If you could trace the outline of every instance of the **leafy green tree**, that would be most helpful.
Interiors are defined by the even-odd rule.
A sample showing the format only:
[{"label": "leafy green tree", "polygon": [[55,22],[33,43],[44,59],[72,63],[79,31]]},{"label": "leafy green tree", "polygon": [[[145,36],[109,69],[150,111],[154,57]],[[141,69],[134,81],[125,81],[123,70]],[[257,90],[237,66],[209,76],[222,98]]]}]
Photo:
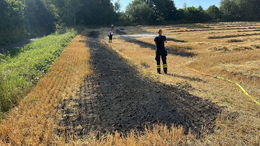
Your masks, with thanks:
[{"label": "leafy green tree", "polygon": [[118,13],[120,12],[121,7],[120,0],[117,0],[114,4],[114,11]]},{"label": "leafy green tree", "polygon": [[79,12],[82,6],[82,0],[52,0],[50,4],[52,9],[52,12],[55,17],[58,24],[63,24],[67,26],[75,26],[77,21],[77,15]]},{"label": "leafy green tree", "polygon": [[248,20],[259,21],[260,19],[259,10],[260,12],[260,1],[258,0],[222,0],[220,9],[224,16],[225,20],[235,21],[236,20]]},{"label": "leafy green tree", "polygon": [[218,20],[221,18],[221,13],[219,9],[219,8],[214,5],[213,5],[209,7],[206,12],[207,12],[207,13],[210,17],[211,19]]},{"label": "leafy green tree", "polygon": [[209,16],[207,14],[203,9],[202,7],[197,7],[199,8],[193,7],[187,7],[184,11],[184,20],[188,21],[189,22],[205,22],[209,20]]},{"label": "leafy green tree", "polygon": [[116,14],[114,10],[114,7],[111,1],[109,0],[81,0],[82,6],[77,14],[77,23],[80,24],[86,25],[91,24],[91,25],[95,24],[99,25],[106,24],[114,23],[116,19]]},{"label": "leafy green tree", "polygon": [[235,0],[235,1],[238,6],[240,11],[239,12],[239,13],[241,17],[241,19],[246,20],[253,20],[255,21],[260,20],[260,14],[259,16],[260,8],[260,1],[258,0]]},{"label": "leafy green tree", "polygon": [[152,2],[152,5],[155,11],[158,16],[156,17],[162,17],[164,20],[169,21],[167,20],[172,20],[176,19],[177,15],[177,10],[176,8],[173,0],[148,0],[147,2],[151,4]]},{"label": "leafy green tree", "polygon": [[21,40],[25,35],[24,23],[23,18],[23,12],[24,6],[21,1],[13,0],[0,0],[0,46],[3,45],[4,45],[17,41]]},{"label": "leafy green tree", "polygon": [[221,3],[220,9],[223,14],[225,20],[232,21],[237,20],[241,20],[241,16],[239,7],[237,3],[233,0],[222,0]]},{"label": "leafy green tree", "polygon": [[154,15],[154,11],[153,10],[145,0],[134,0],[132,3],[131,2],[127,8],[126,13],[129,17],[130,21],[131,21],[138,24],[147,24],[153,22]]},{"label": "leafy green tree", "polygon": [[123,12],[119,12],[118,14],[117,12],[117,24],[120,25],[124,25],[125,26],[133,24],[132,23],[132,21],[130,19],[128,14]]},{"label": "leafy green tree", "polygon": [[28,31],[29,32],[33,35],[43,34],[41,33],[47,34],[53,31],[54,31],[55,27],[54,22],[54,17],[51,13],[51,11],[47,9],[47,8],[42,1],[43,0],[25,0],[25,11],[24,9],[25,21],[26,27]]},{"label": "leafy green tree", "polygon": [[187,7],[183,8],[185,9],[180,9],[177,10],[177,14],[176,19],[179,20],[184,21],[185,17],[186,13],[185,15],[185,10]]},{"label": "leafy green tree", "polygon": [[[8,14],[7,14],[9,10],[8,9],[8,4],[5,0],[1,0],[0,3],[0,18],[3,20],[7,20]],[[7,25],[6,21],[0,21],[0,31],[3,31],[4,29]]]}]

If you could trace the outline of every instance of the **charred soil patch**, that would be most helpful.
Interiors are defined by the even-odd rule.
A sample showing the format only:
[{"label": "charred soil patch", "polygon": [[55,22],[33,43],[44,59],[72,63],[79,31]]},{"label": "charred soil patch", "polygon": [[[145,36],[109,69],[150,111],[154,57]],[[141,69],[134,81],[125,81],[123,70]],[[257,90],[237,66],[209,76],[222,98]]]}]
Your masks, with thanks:
[{"label": "charred soil patch", "polygon": [[61,120],[61,125],[65,127],[65,133],[59,130],[60,134],[65,134],[69,140],[70,135],[74,135],[78,138],[82,138],[92,131],[97,131],[101,135],[118,131],[125,134],[133,130],[143,131],[146,126],[151,126],[154,124],[163,124],[169,126],[175,125],[184,127],[186,133],[190,129],[193,133],[199,137],[205,134],[214,132],[215,122],[216,119],[221,110],[217,105],[211,102],[192,95],[185,91],[176,87],[170,86],[152,81],[146,78],[139,76],[137,71],[132,67],[123,59],[109,47],[98,42],[97,36],[92,34],[98,33],[93,31],[89,37],[95,37],[89,39],[87,43],[91,49],[91,64],[94,73],[85,79],[85,84],[81,89],[80,93],[78,94],[79,98],[73,98],[65,100],[63,105],[59,108],[64,116]]}]

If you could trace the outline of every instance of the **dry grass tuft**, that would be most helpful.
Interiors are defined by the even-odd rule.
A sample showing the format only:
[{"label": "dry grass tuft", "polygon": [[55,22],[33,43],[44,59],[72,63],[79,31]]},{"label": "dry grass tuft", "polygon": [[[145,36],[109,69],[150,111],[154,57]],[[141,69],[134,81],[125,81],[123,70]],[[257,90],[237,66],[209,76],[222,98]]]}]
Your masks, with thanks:
[{"label": "dry grass tuft", "polygon": [[[68,144],[70,145],[85,145],[98,146],[102,145],[111,146],[143,146],[154,145],[158,146],[177,145],[187,145],[187,142],[188,136],[184,136],[182,128],[179,128],[173,127],[169,129],[167,126],[157,125],[152,128],[148,129],[148,128],[142,133],[135,131],[133,131],[128,134],[124,136],[117,132],[114,133],[116,134],[109,134],[99,139],[96,139],[96,134],[93,133],[88,136],[88,138],[80,141],[75,141]],[[190,137],[192,137],[191,134]]]},{"label": "dry grass tuft", "polygon": [[260,45],[251,45],[257,49],[260,49]]},{"label": "dry grass tuft", "polygon": [[230,50],[226,47],[215,47],[208,49],[212,51],[223,52],[229,52]]},{"label": "dry grass tuft", "polygon": [[245,40],[237,39],[232,39],[227,41],[229,43],[244,42],[243,41]]},{"label": "dry grass tuft", "polygon": [[150,65],[149,64],[145,62],[141,62],[141,66],[145,68],[150,68]]},{"label": "dry grass tuft", "polygon": [[235,48],[232,50],[238,51],[249,50],[253,50],[253,48],[246,46],[240,46]]}]

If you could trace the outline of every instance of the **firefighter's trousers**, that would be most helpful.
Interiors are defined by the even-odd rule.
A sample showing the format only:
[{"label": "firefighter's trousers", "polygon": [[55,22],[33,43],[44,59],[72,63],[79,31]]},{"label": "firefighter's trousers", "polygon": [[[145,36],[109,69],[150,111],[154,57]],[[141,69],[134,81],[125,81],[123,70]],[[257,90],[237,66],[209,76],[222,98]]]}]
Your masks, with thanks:
[{"label": "firefighter's trousers", "polygon": [[163,67],[164,73],[168,74],[167,73],[168,68],[167,63],[167,52],[165,51],[156,51],[156,55],[155,59],[157,63],[157,72],[160,73],[161,73],[161,59],[163,63]]}]

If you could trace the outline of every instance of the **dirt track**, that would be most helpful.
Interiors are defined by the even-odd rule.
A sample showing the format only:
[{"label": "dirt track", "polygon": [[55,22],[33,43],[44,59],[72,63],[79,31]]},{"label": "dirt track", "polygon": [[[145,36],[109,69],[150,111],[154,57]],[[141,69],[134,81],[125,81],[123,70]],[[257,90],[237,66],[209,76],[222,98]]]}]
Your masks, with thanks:
[{"label": "dirt track", "polygon": [[203,100],[198,97],[194,96],[183,90],[173,87],[151,81],[138,75],[137,71],[116,54],[112,49],[107,46],[100,43],[98,38],[99,36],[99,32],[91,32],[88,36],[89,38],[87,44],[91,49],[91,63],[93,71],[93,74],[85,79],[85,83],[78,96],[81,98],[75,98],[67,99],[60,108],[63,116],[61,120],[61,125],[65,127],[65,136],[75,135],[82,138],[88,134],[92,130],[98,131],[102,134],[109,132],[118,131],[124,133],[134,129],[141,131],[145,128],[146,125],[158,124],[165,124],[169,126],[173,125],[183,126],[186,132],[190,129],[195,135],[200,136],[204,134],[204,133],[213,132],[216,118],[221,111],[219,107],[209,101]]}]

